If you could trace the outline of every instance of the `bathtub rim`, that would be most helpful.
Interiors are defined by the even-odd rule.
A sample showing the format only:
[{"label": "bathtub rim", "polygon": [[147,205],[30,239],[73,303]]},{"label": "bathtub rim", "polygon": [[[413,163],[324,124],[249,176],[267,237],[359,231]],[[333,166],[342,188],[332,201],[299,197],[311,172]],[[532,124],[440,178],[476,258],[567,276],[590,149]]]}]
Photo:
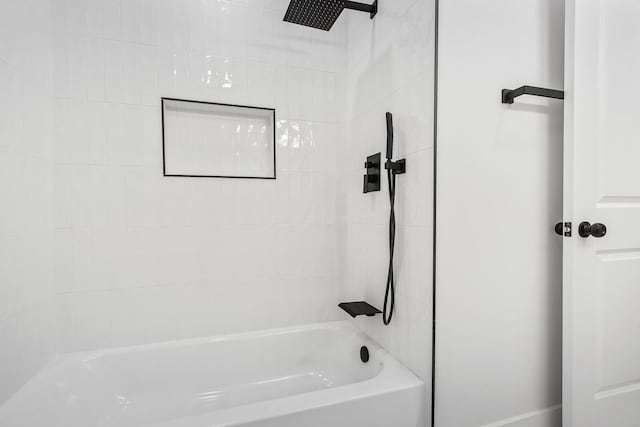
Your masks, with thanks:
[{"label": "bathtub rim", "polygon": [[152,424],[148,427],[230,427],[272,419],[292,414],[318,409],[326,408],[348,402],[358,401],[391,393],[396,393],[405,391],[418,393],[424,400],[425,392],[425,383],[349,320],[302,325],[236,334],[230,334],[236,336],[255,336],[265,332],[270,333],[264,336],[279,335],[279,332],[286,333],[325,329],[341,329],[353,333],[355,339],[363,340],[363,345],[367,345],[372,355],[375,353],[380,359],[383,368],[374,377],[361,381],[320,390],[311,391],[228,408],[212,412],[183,417]]},{"label": "bathtub rim", "polygon": [[[369,336],[359,329],[350,320],[341,320],[227,334],[129,346],[60,354],[56,356],[48,363],[8,400],[0,407],[0,411],[11,408],[13,402],[19,399],[27,387],[40,379],[46,378],[49,373],[72,364],[88,362],[107,356],[201,345],[246,340],[314,331],[329,330],[341,331],[350,334],[351,338],[369,347],[370,355],[376,355],[382,366],[375,376],[364,380],[320,390],[316,390],[245,404],[204,413],[190,415],[148,423],[146,427],[183,427],[187,426],[208,427],[228,427],[327,407],[351,401],[356,401],[390,393],[413,390],[424,395],[424,383]],[[354,354],[354,359],[360,355]]]}]

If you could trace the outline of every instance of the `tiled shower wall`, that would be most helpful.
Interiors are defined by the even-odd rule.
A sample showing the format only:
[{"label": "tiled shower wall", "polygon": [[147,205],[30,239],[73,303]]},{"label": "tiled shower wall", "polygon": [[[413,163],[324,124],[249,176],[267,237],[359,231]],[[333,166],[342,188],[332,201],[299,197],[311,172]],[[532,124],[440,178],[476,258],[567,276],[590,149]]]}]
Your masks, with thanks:
[{"label": "tiled shower wall", "polygon": [[[393,111],[396,123],[396,157],[407,157],[408,174],[398,177],[397,308],[392,326],[383,328],[379,318],[357,320],[360,326],[424,379],[429,379],[430,329],[433,18],[433,3],[409,0],[383,3],[374,22],[364,14],[349,13],[328,33],[281,23],[288,0],[58,0],[52,10],[44,0],[1,2],[0,85],[7,101],[1,113],[0,172],[11,185],[2,189],[7,208],[0,210],[1,259],[0,338],[2,364],[11,371],[1,373],[0,402],[29,377],[54,352],[49,340],[57,328],[57,350],[65,352],[345,318],[335,304],[346,299],[365,299],[382,307],[387,257],[388,191],[364,196],[361,191],[364,156],[385,149],[384,111]],[[162,177],[160,96],[277,108],[277,181],[170,178]],[[55,314],[49,317],[48,304],[52,275]]]},{"label": "tiled shower wall", "polygon": [[50,326],[51,266],[51,140],[51,25],[49,1],[45,0],[0,1],[0,92],[2,99],[0,108],[0,243],[0,405],[53,355],[53,330]]},{"label": "tiled shower wall", "polygon": [[[345,198],[339,180],[342,147],[346,144],[345,115],[346,26],[343,20],[330,34],[281,23],[287,0],[60,0],[54,12],[54,112],[55,200],[54,279],[57,309],[58,349],[63,352],[338,319],[343,317],[335,307],[345,290]],[[160,96],[277,108],[277,180],[262,180],[169,178],[162,176]]]},{"label": "tiled shower wall", "polygon": [[396,298],[395,314],[390,326],[384,326],[380,317],[358,319],[356,323],[426,382],[430,382],[431,339],[433,152],[434,21],[435,9],[433,0],[381,1],[379,13],[373,22],[365,15],[350,14],[348,21],[348,76],[347,80],[349,137],[348,166],[348,257],[347,278],[349,299],[364,299],[381,308],[383,304],[388,262],[388,233],[389,205],[386,173],[380,193],[362,194],[363,163],[367,155],[386,151],[385,111],[393,112],[395,125],[395,159],[407,158],[407,174],[397,176],[396,214],[397,220],[395,268]]}]

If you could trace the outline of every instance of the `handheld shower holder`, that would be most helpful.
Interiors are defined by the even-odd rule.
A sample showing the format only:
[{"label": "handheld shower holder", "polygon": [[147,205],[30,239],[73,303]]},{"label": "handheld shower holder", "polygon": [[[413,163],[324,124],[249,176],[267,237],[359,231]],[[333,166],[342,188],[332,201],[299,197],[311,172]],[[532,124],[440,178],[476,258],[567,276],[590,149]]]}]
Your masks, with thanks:
[{"label": "handheld shower holder", "polygon": [[395,162],[390,159],[387,159],[385,163],[385,169],[390,170],[395,175],[405,174],[406,172],[406,159],[401,159]]}]

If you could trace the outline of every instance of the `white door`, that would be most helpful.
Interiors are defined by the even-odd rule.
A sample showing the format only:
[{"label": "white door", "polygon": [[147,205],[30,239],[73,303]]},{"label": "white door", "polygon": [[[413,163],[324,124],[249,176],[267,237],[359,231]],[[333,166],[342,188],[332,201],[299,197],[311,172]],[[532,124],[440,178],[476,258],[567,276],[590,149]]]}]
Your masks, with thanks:
[{"label": "white door", "polygon": [[[640,426],[640,0],[567,0],[566,22],[565,181],[565,221],[573,221],[573,237],[564,239],[564,260],[563,414],[565,427],[619,427]],[[580,237],[579,226],[582,221],[607,225],[607,234],[602,237]],[[603,231],[596,227],[592,230],[597,234]]]}]

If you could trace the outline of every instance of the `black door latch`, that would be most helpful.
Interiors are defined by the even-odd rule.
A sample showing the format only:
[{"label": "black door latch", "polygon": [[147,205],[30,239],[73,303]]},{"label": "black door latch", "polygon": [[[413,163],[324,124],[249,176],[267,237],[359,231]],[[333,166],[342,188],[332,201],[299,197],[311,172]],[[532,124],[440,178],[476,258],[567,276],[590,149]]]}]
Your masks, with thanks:
[{"label": "black door latch", "polygon": [[555,225],[555,233],[561,236],[570,237],[572,236],[572,223],[570,222],[566,222],[564,223],[560,222]]}]

